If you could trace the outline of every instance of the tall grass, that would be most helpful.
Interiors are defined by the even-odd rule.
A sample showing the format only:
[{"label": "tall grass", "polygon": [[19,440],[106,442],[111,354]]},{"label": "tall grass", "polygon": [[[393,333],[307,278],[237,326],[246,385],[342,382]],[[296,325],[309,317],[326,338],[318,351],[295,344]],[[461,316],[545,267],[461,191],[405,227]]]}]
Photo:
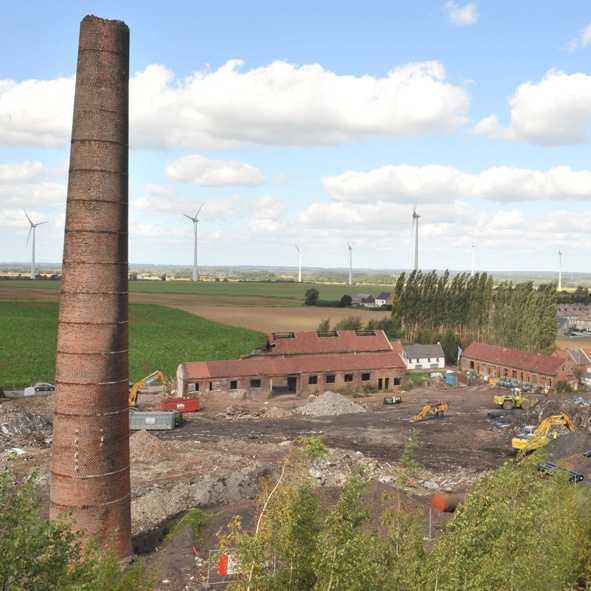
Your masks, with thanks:
[{"label": "tall grass", "polygon": [[[264,343],[265,335],[258,332],[212,322],[197,316],[163,306],[151,304],[129,304],[129,329],[130,345],[129,360],[131,381],[137,381],[158,368],[170,377],[174,376],[179,363],[186,361],[200,361],[220,359],[236,359]],[[55,382],[55,373],[57,342],[58,302],[0,302],[0,382],[7,390],[23,388],[39,381]]]}]

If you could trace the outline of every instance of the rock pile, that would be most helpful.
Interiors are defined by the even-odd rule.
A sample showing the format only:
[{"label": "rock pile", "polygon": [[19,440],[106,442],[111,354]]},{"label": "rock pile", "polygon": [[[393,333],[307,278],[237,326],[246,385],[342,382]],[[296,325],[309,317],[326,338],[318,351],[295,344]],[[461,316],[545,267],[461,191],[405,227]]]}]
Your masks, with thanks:
[{"label": "rock pile", "polygon": [[349,414],[367,412],[366,408],[360,404],[354,402],[335,392],[328,391],[323,394],[311,402],[295,410],[294,412],[305,415],[312,416],[335,416],[345,414]]},{"label": "rock pile", "polygon": [[51,422],[41,416],[21,407],[17,404],[11,401],[6,401],[0,404],[0,441],[11,445],[26,446],[32,446],[46,448],[50,446],[52,437],[52,426]]},{"label": "rock pile", "polygon": [[155,436],[149,433],[144,429],[133,434],[130,438],[130,460],[137,462],[150,462],[166,454],[167,452],[167,447],[166,443],[161,441]]}]

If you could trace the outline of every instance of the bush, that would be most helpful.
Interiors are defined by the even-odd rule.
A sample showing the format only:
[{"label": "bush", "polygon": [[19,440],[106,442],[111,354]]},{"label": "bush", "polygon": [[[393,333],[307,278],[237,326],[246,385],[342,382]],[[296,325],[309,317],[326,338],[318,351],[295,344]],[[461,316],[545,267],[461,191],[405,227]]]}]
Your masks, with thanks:
[{"label": "bush", "polygon": [[317,304],[319,297],[319,292],[318,290],[314,288],[309,288],[305,293],[305,305],[309,306],[313,306]]},{"label": "bush", "polygon": [[0,550],[0,589],[15,591],[28,591],[34,589],[46,591],[63,591],[70,590],[101,591],[107,589],[114,591],[145,590],[153,588],[155,581],[153,574],[147,574],[141,560],[124,570],[120,565],[114,551],[102,547],[99,543],[92,541],[83,546],[82,534],[74,532],[67,517],[50,520],[43,515],[43,507],[35,486],[36,473],[25,480],[23,484],[18,485],[13,460],[9,460],[7,466],[0,475]]}]

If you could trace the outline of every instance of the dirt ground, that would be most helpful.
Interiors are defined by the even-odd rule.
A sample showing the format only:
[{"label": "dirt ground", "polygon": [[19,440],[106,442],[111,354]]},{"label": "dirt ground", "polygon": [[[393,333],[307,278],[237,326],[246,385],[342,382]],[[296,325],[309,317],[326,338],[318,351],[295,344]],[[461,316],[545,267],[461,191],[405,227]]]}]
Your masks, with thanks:
[{"label": "dirt ground", "polygon": [[[541,418],[561,411],[568,413],[578,430],[573,435],[560,427],[561,436],[547,447],[551,456],[585,475],[582,487],[591,484],[591,469],[583,453],[591,448],[591,402],[571,395],[554,398],[541,397],[539,403],[528,411],[517,410],[497,420],[487,415],[497,409],[491,401],[496,388],[482,384],[460,389],[448,389],[441,380],[433,380],[428,386],[403,392],[400,404],[384,404],[383,395],[353,399],[327,393],[313,401],[292,396],[247,400],[207,395],[201,399],[201,412],[184,414],[184,425],[171,431],[138,431],[130,436],[134,549],[151,564],[159,564],[159,589],[186,590],[207,588],[207,580],[215,588],[223,588],[214,560],[201,562],[219,545],[215,534],[233,515],[240,514],[247,524],[253,519],[261,478],[278,474],[283,459],[292,451],[292,441],[301,435],[315,435],[331,449],[328,459],[313,462],[308,468],[324,494],[330,498],[351,472],[363,466],[373,479],[368,494],[373,498],[372,506],[381,508],[383,492],[404,486],[425,509],[425,527],[433,536],[450,516],[428,508],[434,492],[460,492],[469,490],[476,477],[514,457],[510,440],[526,424],[538,424]],[[52,396],[11,399],[0,403],[0,457],[3,462],[9,453],[17,454],[17,463],[27,472],[38,466],[38,483],[46,500],[49,489]],[[194,507],[200,507],[213,518],[203,539],[196,542],[190,529],[185,528],[166,546],[160,540],[171,519]],[[396,465],[409,435],[414,429],[420,443],[415,455],[422,467],[414,480],[397,483]],[[139,398],[140,410],[158,410],[161,398],[166,395],[161,386],[142,389]],[[424,406],[447,401],[450,410],[440,418],[431,418],[415,423],[411,420]],[[320,401],[331,399],[331,405],[319,406]],[[357,412],[347,412],[353,404]]]},{"label": "dirt ground", "polygon": [[[591,402],[572,394],[539,398],[538,404],[528,411],[518,410],[496,419],[487,414],[498,410],[492,402],[496,388],[476,382],[467,388],[449,389],[441,378],[401,394],[401,404],[384,404],[384,395],[353,399],[335,396],[332,405],[319,406],[326,394],[313,401],[290,395],[247,400],[203,394],[200,412],[184,414],[184,425],[171,431],[138,431],[130,436],[133,540],[135,552],[159,567],[159,590],[194,590],[223,588],[214,560],[208,561],[208,554],[219,546],[216,534],[235,515],[240,514],[247,525],[252,522],[262,478],[278,475],[283,459],[292,451],[294,439],[301,435],[315,435],[330,448],[329,458],[312,462],[307,468],[325,497],[335,499],[337,489],[351,473],[362,466],[371,476],[370,505],[378,511],[383,505],[383,493],[403,486],[424,509],[425,531],[434,537],[450,515],[429,508],[434,492],[465,492],[480,475],[514,457],[510,440],[527,424],[537,425],[546,416],[566,411],[576,426],[575,434],[558,427],[561,436],[546,447],[550,457],[585,476],[581,486],[591,485],[590,461],[583,454],[591,449]],[[239,298],[211,299],[180,295],[130,294],[131,302],[151,302],[175,307],[220,322],[266,332],[290,330],[315,330],[322,319],[330,318],[333,323],[353,313],[376,319],[373,312],[303,307],[282,308],[280,302]],[[0,400],[0,467],[11,453],[25,475],[37,467],[37,482],[47,503],[49,494],[53,399],[51,395]],[[185,527],[169,544],[162,544],[162,536],[172,519],[197,506],[207,512],[211,519],[203,539],[195,540],[191,530]],[[422,467],[412,481],[398,482],[396,465],[412,430],[420,443],[415,455]],[[8,290],[0,288],[0,299],[58,300],[59,293],[42,290]],[[161,386],[142,389],[138,399],[140,410],[158,410],[161,398],[166,395]],[[440,418],[431,418],[415,423],[411,419],[425,406],[447,401],[450,410]],[[571,348],[585,346],[577,337],[559,345]]]}]

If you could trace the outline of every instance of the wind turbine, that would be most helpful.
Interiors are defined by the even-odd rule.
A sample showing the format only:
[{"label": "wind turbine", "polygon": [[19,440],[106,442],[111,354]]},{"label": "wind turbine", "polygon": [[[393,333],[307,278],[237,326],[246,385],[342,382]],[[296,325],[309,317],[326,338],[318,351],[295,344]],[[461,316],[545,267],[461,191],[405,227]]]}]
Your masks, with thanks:
[{"label": "wind turbine", "polygon": [[475,274],[475,252],[474,235],[472,238],[471,250],[472,260],[471,276],[473,277]]},{"label": "wind turbine", "polygon": [[347,241],[349,256],[349,280],[348,284],[352,286],[352,259],[353,243],[349,244]]},{"label": "wind turbine", "polygon": [[32,255],[31,272],[30,276],[32,280],[36,278],[35,255],[35,233],[36,227],[42,224],[47,223],[46,221],[34,224],[30,218],[27,213],[23,207],[23,210],[30,224],[30,229],[29,234],[27,240],[27,248],[28,246],[29,240],[32,232],[33,239],[32,240]]},{"label": "wind turbine", "polygon": [[562,280],[562,263],[561,265],[562,254],[563,254],[559,248],[558,254],[559,260],[559,271],[558,290],[559,292],[562,291],[561,278]]},{"label": "wind turbine", "polygon": [[300,249],[295,243],[295,246],[298,252],[298,267],[299,271],[298,272],[298,282],[302,283],[302,253],[304,249]]},{"label": "wind turbine", "polygon": [[418,272],[418,248],[419,224],[418,219],[419,221],[420,215],[416,211],[416,204],[413,209],[412,220],[412,225],[415,230],[415,247],[414,270]]},{"label": "wind turbine", "polygon": [[197,240],[198,234],[198,216],[204,204],[202,204],[197,211],[196,216],[192,217],[186,214],[182,214],[192,221],[194,225],[194,251],[193,274],[193,281],[196,282],[198,281],[197,253],[197,248],[198,244]]}]

